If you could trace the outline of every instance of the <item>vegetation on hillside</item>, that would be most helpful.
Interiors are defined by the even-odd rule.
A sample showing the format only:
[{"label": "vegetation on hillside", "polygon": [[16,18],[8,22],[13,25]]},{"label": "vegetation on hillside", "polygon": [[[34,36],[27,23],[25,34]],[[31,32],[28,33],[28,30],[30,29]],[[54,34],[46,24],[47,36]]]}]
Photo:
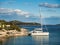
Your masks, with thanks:
[{"label": "vegetation on hillside", "polygon": [[9,22],[17,25],[30,25],[28,26],[33,25],[41,25],[39,23],[31,22],[23,22],[15,20],[13,21],[11,21]]},{"label": "vegetation on hillside", "polygon": [[0,30],[4,29],[7,30],[15,30],[20,31],[20,27],[19,27],[13,23],[5,21],[6,20],[0,20]]}]

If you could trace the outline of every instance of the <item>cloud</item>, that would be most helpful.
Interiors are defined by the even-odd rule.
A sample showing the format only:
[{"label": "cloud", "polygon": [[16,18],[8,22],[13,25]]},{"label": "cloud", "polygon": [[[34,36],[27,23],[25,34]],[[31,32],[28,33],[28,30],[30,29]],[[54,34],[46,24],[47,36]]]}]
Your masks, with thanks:
[{"label": "cloud", "polygon": [[27,12],[17,9],[15,9],[14,12],[15,12],[19,15],[29,15],[29,12]]},{"label": "cloud", "polygon": [[44,3],[40,3],[39,6],[41,6],[51,8],[60,8],[60,4],[54,4]]},{"label": "cloud", "polygon": [[11,9],[0,8],[0,15],[9,15],[13,13],[13,10]]},{"label": "cloud", "polygon": [[14,15],[12,14],[21,15],[25,15],[23,16],[29,15],[29,12],[24,11],[19,9],[12,9],[0,8],[0,15]]},{"label": "cloud", "polygon": [[27,15],[24,17],[29,18],[29,16]]}]

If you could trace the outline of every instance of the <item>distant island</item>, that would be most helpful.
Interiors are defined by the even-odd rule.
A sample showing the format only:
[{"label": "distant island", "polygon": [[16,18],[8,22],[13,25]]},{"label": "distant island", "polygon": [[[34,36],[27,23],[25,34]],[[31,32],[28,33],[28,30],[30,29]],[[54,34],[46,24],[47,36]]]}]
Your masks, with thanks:
[{"label": "distant island", "polygon": [[[24,22],[16,20],[10,21],[9,22],[4,20],[0,20],[0,22],[5,22],[5,24],[9,24],[13,25],[11,24],[16,25],[22,25],[33,26],[40,26],[41,24],[40,23],[32,22]],[[56,25],[60,25],[60,24],[54,24]],[[51,24],[46,24],[49,25],[53,25]]]},{"label": "distant island", "polygon": [[34,25],[39,26],[41,24],[34,22],[23,22],[15,20],[11,21],[8,23],[12,23],[16,25],[30,25],[28,26],[32,25],[30,26]]}]

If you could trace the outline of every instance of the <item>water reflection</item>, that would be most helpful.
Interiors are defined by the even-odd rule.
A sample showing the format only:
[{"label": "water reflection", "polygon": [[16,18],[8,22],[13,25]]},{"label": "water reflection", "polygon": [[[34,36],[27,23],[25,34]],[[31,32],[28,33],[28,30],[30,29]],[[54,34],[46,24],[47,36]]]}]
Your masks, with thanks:
[{"label": "water reflection", "polygon": [[0,40],[0,45],[4,45],[5,41],[6,40]]},{"label": "water reflection", "polygon": [[4,43],[4,45],[32,45],[36,44],[32,42],[35,42],[33,41],[31,36],[21,36],[19,37],[12,37],[6,40],[7,41],[2,43],[1,45],[3,45],[3,44]]},{"label": "water reflection", "polygon": [[0,45],[49,45],[49,36],[26,36],[22,37],[12,37],[8,39],[4,42],[0,43]]},{"label": "water reflection", "polygon": [[32,36],[33,40],[34,38],[35,44],[36,45],[49,45],[49,36]]},{"label": "water reflection", "polygon": [[0,41],[0,45],[3,45],[3,43],[4,42]]}]

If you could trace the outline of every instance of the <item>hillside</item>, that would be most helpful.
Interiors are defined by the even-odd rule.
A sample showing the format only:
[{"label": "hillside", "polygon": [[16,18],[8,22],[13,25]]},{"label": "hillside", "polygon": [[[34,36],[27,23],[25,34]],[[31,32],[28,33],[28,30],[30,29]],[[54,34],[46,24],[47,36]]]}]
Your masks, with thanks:
[{"label": "hillside", "polygon": [[7,30],[13,30],[17,29],[15,30],[20,31],[20,27],[19,27],[16,25],[10,22],[8,22],[4,20],[0,20],[0,30],[4,29]]},{"label": "hillside", "polygon": [[32,22],[23,22],[15,20],[14,21],[10,21],[10,23],[17,25],[41,25],[38,23],[33,22],[35,23]]}]

